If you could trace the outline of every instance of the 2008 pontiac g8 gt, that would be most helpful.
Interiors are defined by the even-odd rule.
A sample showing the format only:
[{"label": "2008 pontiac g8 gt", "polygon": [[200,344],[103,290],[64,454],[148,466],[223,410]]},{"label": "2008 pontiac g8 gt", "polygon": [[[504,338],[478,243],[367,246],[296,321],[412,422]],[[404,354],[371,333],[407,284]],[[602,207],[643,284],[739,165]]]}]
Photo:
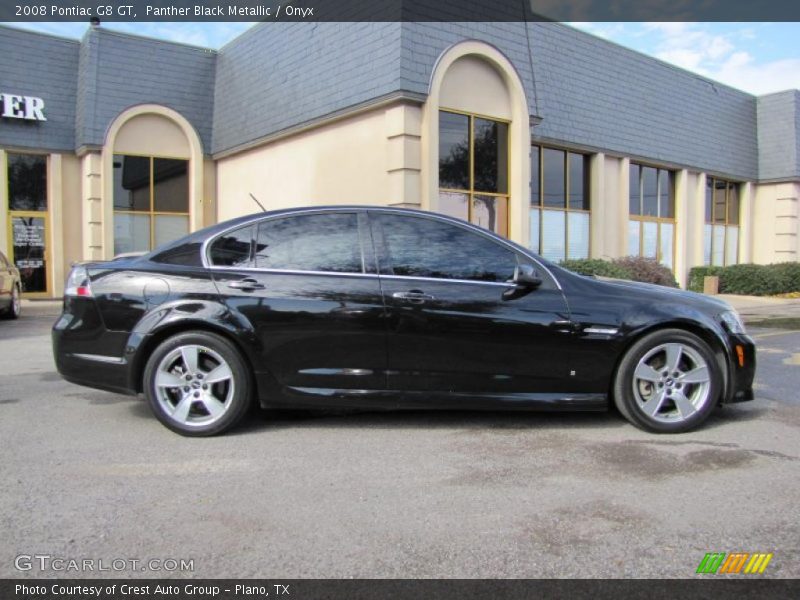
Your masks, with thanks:
[{"label": "2008 pontiac g8 gt", "polygon": [[604,281],[571,273],[484,229],[435,213],[361,206],[293,209],[243,217],[207,228],[141,256],[76,266],[69,276],[63,313],[52,329],[57,368],[68,381],[116,392],[145,395],[156,417],[169,428],[184,435],[212,435],[234,427],[254,401],[265,407],[355,407],[371,409],[433,408],[482,409],[606,410],[613,402],[624,417],[637,426],[655,432],[682,432],[700,425],[719,404],[752,399],[756,349],[735,312],[723,301],[675,289],[622,281]]}]

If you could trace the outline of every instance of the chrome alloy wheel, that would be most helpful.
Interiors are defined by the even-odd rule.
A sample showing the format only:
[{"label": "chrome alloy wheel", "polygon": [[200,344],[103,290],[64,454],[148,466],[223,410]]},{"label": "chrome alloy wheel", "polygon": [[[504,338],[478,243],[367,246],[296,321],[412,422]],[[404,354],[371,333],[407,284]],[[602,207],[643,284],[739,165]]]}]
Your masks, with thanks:
[{"label": "chrome alloy wheel", "polygon": [[230,408],[235,388],[233,373],[230,367],[220,354],[209,348],[201,345],[184,345],[176,348],[167,354],[158,365],[154,383],[156,399],[167,416],[178,424],[188,427],[201,427],[217,422]]},{"label": "chrome alloy wheel", "polygon": [[683,343],[672,342],[662,344],[653,348],[640,359],[635,369],[632,382],[634,397],[639,409],[648,416],[660,422],[672,423],[685,421],[704,407],[709,400],[711,388],[711,376],[709,365],[697,350]]}]

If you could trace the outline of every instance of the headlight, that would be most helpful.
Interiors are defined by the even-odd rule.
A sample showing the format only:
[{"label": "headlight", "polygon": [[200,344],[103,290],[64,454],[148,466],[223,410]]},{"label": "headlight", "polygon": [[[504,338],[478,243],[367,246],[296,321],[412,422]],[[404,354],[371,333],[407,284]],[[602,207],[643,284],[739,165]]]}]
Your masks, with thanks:
[{"label": "headlight", "polygon": [[734,309],[720,314],[720,318],[732,334],[745,334],[746,332],[745,327],[738,313]]}]

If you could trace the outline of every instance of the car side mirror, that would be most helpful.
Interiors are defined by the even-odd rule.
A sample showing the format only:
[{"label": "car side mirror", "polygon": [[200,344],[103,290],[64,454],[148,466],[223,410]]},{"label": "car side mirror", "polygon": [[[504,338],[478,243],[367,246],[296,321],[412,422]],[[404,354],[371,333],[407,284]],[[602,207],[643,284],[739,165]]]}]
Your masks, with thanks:
[{"label": "car side mirror", "polygon": [[535,289],[542,285],[542,280],[533,266],[526,264],[516,266],[514,273],[513,281],[517,286],[531,289]]}]

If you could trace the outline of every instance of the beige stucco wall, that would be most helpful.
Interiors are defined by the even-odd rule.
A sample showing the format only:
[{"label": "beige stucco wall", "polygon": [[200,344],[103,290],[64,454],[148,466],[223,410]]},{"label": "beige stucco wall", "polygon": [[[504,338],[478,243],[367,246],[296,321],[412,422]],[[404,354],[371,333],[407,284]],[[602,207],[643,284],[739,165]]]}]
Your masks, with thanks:
[{"label": "beige stucco wall", "polygon": [[507,120],[511,120],[513,116],[509,91],[503,78],[497,68],[478,55],[467,55],[459,58],[450,65],[441,84],[439,106]]},{"label": "beige stucco wall", "polygon": [[134,117],[124,122],[114,138],[114,152],[122,154],[139,154],[184,159],[191,159],[191,150],[187,139],[180,127],[173,121],[159,114],[145,113]]},{"label": "beige stucco wall", "polygon": [[420,122],[413,117],[417,107],[389,106],[354,115],[217,161],[217,220],[221,221],[260,210],[249,194],[253,194],[267,210],[312,205],[372,204],[379,205],[418,203],[419,193],[418,175],[419,149],[418,135],[406,134]]},{"label": "beige stucco wall", "polygon": [[800,210],[798,206],[800,199],[800,183],[795,182],[787,183],[761,184],[752,186],[754,198],[752,211],[753,217],[753,232],[752,257],[754,262],[765,263],[796,261],[800,256]]}]

